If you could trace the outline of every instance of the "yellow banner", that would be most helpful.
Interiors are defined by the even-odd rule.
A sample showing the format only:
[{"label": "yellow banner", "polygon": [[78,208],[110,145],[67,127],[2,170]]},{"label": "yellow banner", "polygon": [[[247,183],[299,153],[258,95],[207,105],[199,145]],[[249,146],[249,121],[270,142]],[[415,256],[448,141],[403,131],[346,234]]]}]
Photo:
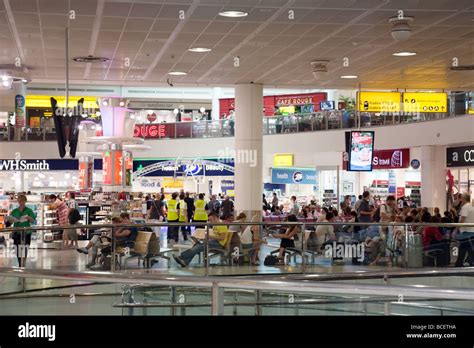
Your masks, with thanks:
[{"label": "yellow banner", "polygon": [[447,93],[422,92],[413,92],[409,93],[403,93],[403,112],[421,112],[426,113],[447,112]]},{"label": "yellow banner", "polygon": [[400,103],[401,93],[397,92],[357,92],[359,111],[364,112],[400,112]]},{"label": "yellow banner", "polygon": [[274,167],[292,167],[294,164],[294,159],[293,154],[275,154],[274,157]]},{"label": "yellow banner", "polygon": [[[30,95],[26,97],[26,107],[51,108],[51,102],[50,100],[51,96],[37,95]],[[73,96],[69,96],[69,100],[68,107],[72,108],[76,106],[79,99],[84,98],[84,102],[83,107],[89,109],[95,108],[98,109],[97,101],[97,97],[87,97]],[[65,107],[65,96],[53,96],[58,102],[58,107]]]},{"label": "yellow banner", "polygon": [[163,187],[166,188],[170,188],[183,189],[184,187],[184,181],[179,179],[163,179]]}]

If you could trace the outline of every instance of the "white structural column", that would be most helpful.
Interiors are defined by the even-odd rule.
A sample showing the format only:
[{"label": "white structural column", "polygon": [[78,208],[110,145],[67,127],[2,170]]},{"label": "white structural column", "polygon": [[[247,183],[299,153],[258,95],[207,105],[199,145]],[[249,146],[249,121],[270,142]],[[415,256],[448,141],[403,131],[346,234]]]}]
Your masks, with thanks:
[{"label": "white structural column", "polygon": [[429,208],[439,207],[442,212],[446,209],[446,172],[445,167],[446,163],[445,152],[446,151],[444,146],[421,146],[421,206]]},{"label": "white structural column", "polygon": [[259,84],[240,84],[235,86],[235,100],[236,104],[235,113],[235,207],[237,212],[245,212],[249,219],[255,214],[261,214],[262,208],[262,199],[263,187],[262,174],[263,128],[262,121],[263,99],[263,86]]},{"label": "white structural column", "polygon": [[212,107],[211,116],[212,120],[219,120],[220,118],[220,108],[219,97],[220,99],[222,93],[222,89],[219,87],[214,87],[212,90]]}]

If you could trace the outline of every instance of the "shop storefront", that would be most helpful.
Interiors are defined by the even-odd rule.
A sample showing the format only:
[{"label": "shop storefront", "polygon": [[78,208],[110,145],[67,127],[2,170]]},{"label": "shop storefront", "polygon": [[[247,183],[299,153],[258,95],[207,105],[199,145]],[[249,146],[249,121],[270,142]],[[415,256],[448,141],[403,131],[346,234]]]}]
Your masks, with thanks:
[{"label": "shop storefront", "polygon": [[456,147],[448,147],[446,150],[446,166],[451,174],[454,181],[453,194],[467,192],[474,196],[474,143],[469,145]]},{"label": "shop storefront", "polygon": [[297,202],[301,205],[309,204],[310,201],[315,199],[318,191],[318,173],[315,168],[279,167],[273,167],[271,170],[271,181],[267,183],[264,183],[264,192],[267,198],[271,200],[271,195],[274,191],[278,196],[281,205],[282,203],[287,209],[289,206],[291,196],[297,196]]},{"label": "shop storefront", "polygon": [[421,173],[420,168],[421,164],[419,160],[415,158],[411,158],[411,150],[407,148],[404,149],[374,150],[372,165],[372,171],[362,172],[351,172],[347,171],[347,158],[343,158],[343,168],[341,198],[346,195],[356,196],[360,195],[364,191],[369,191],[379,203],[384,203],[388,195],[393,195],[398,199],[404,197],[414,204],[421,205]]},{"label": "shop storefront", "polygon": [[[264,96],[263,101],[264,110],[263,111],[265,116],[274,116],[276,114],[282,115],[306,113],[321,111],[321,102],[327,101],[327,93],[323,92],[319,93],[293,94],[273,96]],[[229,115],[231,111],[235,111],[235,99],[233,98],[219,99],[220,107],[219,114],[221,118],[225,118]]]},{"label": "shop storefront", "polygon": [[206,101],[198,102],[180,102],[172,101],[168,102],[134,101],[130,101],[129,108],[134,111],[131,117],[137,120],[134,130],[134,137],[154,139],[152,138],[176,138],[183,137],[187,138],[192,137],[193,132],[196,133],[201,122],[204,127],[205,121],[209,120],[212,111],[210,103]]},{"label": "shop storefront", "polygon": [[133,192],[157,193],[163,188],[166,194],[182,190],[192,193],[204,193],[208,195],[225,192],[233,196],[234,184],[233,178],[234,174],[234,160],[230,158],[213,158],[191,159],[148,159],[134,159],[133,166],[134,176],[132,188]]},{"label": "shop storefront", "polygon": [[[64,192],[74,190],[79,190],[80,179],[79,162],[77,159],[65,159],[61,160],[55,159],[4,159],[0,161],[0,191],[4,193],[13,192],[24,192],[43,193]],[[98,183],[102,182],[102,160],[97,159],[94,161],[93,182]]]}]

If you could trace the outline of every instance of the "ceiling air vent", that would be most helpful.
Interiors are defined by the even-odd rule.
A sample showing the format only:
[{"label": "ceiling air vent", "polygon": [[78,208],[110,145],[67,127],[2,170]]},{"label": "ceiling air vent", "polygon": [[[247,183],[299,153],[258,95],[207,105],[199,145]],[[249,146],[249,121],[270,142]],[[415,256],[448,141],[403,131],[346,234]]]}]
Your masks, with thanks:
[{"label": "ceiling air vent", "polygon": [[450,67],[451,70],[458,71],[470,71],[474,70],[474,65],[459,65],[461,66],[456,66]]},{"label": "ceiling air vent", "polygon": [[72,59],[76,62],[85,63],[102,63],[107,62],[111,59],[103,57],[96,57],[89,55],[90,56],[80,57],[76,57]]}]

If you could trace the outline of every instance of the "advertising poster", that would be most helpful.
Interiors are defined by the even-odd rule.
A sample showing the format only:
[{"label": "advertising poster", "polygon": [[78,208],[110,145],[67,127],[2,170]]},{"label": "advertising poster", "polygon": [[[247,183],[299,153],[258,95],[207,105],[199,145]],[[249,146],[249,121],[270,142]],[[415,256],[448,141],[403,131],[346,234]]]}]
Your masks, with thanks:
[{"label": "advertising poster", "polygon": [[396,174],[394,170],[389,170],[389,176],[388,193],[391,194],[396,194],[397,187],[396,184]]},{"label": "advertising poster", "polygon": [[364,132],[353,131],[355,132],[351,132],[351,143],[349,161],[349,171],[372,171],[372,166],[374,143],[374,132],[370,131]]},{"label": "advertising poster", "polygon": [[103,184],[106,185],[112,185],[112,157],[111,152],[109,149],[108,151],[104,151],[103,156],[102,162],[103,164]]}]

